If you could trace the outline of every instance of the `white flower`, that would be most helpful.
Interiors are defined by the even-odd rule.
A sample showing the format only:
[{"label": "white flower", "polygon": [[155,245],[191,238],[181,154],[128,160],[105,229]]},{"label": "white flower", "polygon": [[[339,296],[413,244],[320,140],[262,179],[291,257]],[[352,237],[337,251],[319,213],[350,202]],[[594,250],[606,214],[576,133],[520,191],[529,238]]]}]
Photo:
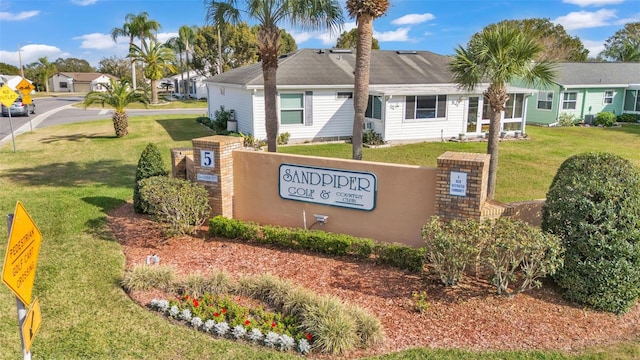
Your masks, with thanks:
[{"label": "white flower", "polygon": [[233,336],[235,339],[239,339],[243,338],[246,334],[247,332],[243,325],[236,325],[232,330],[231,332]]},{"label": "white flower", "polygon": [[291,337],[285,334],[282,334],[279,338],[279,343],[281,352],[282,351],[287,351],[292,350],[295,346],[296,345],[295,340]]},{"label": "white flower", "polygon": [[259,341],[263,339],[263,335],[261,331],[257,328],[253,328],[248,334],[247,336],[250,340],[255,341]]},{"label": "white flower", "polygon": [[214,325],[214,330],[216,334],[220,336],[224,336],[229,330],[230,329],[229,325],[225,322],[221,322]]},{"label": "white flower", "polygon": [[169,315],[175,318],[179,315],[180,311],[178,307],[175,305],[173,305],[169,311]]},{"label": "white flower", "polygon": [[203,322],[201,318],[196,316],[191,319],[191,325],[196,328],[198,328],[203,325]]},{"label": "white flower", "polygon": [[203,328],[206,332],[211,332],[216,323],[214,320],[209,319],[204,323]]},{"label": "white flower", "polygon": [[311,347],[307,339],[302,338],[302,339],[299,340],[298,345],[298,351],[303,354],[307,354],[311,349]]},{"label": "white flower", "polygon": [[280,336],[276,333],[271,331],[266,334],[264,341],[264,345],[272,348],[278,345]]},{"label": "white flower", "polygon": [[156,306],[158,310],[162,312],[166,312],[169,308],[169,301],[167,300],[158,300]]},{"label": "white flower", "polygon": [[180,318],[186,321],[190,321],[192,317],[192,314],[190,310],[188,309],[184,309],[180,314]]}]

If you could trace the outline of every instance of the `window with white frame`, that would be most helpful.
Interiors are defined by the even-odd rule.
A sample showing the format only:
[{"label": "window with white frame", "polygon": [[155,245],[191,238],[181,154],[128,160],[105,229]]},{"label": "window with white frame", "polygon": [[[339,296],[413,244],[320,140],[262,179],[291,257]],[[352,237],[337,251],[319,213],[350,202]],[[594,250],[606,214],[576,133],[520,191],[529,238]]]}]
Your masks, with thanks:
[{"label": "window with white frame", "polygon": [[378,119],[382,120],[382,96],[377,96],[369,95],[368,100],[367,108],[365,112],[365,117],[369,118]]},{"label": "window with white frame", "polygon": [[553,92],[547,91],[539,91],[538,94],[537,109],[547,110],[551,110],[552,109],[553,99]]},{"label": "window with white frame", "polygon": [[447,103],[447,95],[432,95],[428,96],[405,96],[405,120],[420,119],[429,119],[444,118],[446,117]]},{"label": "window with white frame", "polygon": [[59,87],[62,88],[66,88],[64,89],[68,88],[68,83],[66,82],[59,82]]},{"label": "window with white frame", "polygon": [[304,93],[284,93],[280,95],[280,123],[284,125],[291,124],[303,124],[304,118]]},{"label": "window with white frame", "polygon": [[336,98],[341,99],[349,99],[353,98],[353,92],[337,92],[336,97]]},{"label": "window with white frame", "polygon": [[625,95],[624,107],[622,108],[626,111],[629,111],[640,112],[640,90],[626,90]]},{"label": "window with white frame", "polygon": [[504,119],[518,119],[523,117],[523,112],[524,94],[508,94],[509,99],[506,104]]},{"label": "window with white frame", "polygon": [[614,94],[615,94],[613,90],[605,90],[604,93],[603,104],[613,104]]},{"label": "window with white frame", "polygon": [[574,110],[576,109],[577,99],[577,92],[564,92],[563,95],[562,105],[562,109],[567,110]]}]

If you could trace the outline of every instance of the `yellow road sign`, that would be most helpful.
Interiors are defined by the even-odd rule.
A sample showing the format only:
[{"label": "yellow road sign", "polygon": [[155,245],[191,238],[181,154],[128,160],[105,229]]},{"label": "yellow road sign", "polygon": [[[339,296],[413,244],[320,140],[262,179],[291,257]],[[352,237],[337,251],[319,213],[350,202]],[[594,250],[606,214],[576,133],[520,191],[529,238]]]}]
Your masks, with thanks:
[{"label": "yellow road sign", "polygon": [[7,107],[10,107],[18,96],[19,95],[5,84],[0,88],[0,103],[1,103]]},{"label": "yellow road sign", "polygon": [[25,104],[32,104],[33,101],[32,100],[31,96],[28,94],[23,94],[22,97],[22,102]]},{"label": "yellow road sign", "polygon": [[21,328],[24,349],[29,352],[35,336],[40,327],[42,320],[41,310],[38,298],[36,297],[30,307],[27,313]]},{"label": "yellow road sign", "polygon": [[22,204],[18,200],[15,210],[9,238],[2,275],[2,280],[25,305],[31,303],[31,297],[38,257],[41,243],[42,235],[36,224],[33,221]]},{"label": "yellow road sign", "polygon": [[16,87],[17,90],[24,95],[28,94],[36,88],[29,82],[26,79],[22,78],[22,79],[18,84]]}]

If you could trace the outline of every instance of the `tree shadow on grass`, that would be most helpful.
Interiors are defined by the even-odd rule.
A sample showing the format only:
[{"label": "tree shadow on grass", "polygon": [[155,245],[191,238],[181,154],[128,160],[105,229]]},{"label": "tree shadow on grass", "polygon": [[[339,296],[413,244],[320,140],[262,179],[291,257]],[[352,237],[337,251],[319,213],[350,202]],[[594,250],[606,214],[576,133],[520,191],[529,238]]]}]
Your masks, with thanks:
[{"label": "tree shadow on grass", "polygon": [[114,139],[118,138],[114,135],[110,136],[100,135],[95,133],[93,134],[76,134],[56,136],[50,136],[46,138],[41,139],[40,142],[47,144],[53,143],[61,141],[78,142],[89,139]]},{"label": "tree shadow on grass", "polygon": [[6,170],[0,173],[0,178],[6,179],[13,182],[22,184],[24,186],[46,186],[71,187],[95,184],[111,187],[133,187],[136,165],[132,164],[124,164],[118,161],[108,160],[97,160],[99,161],[81,162],[67,162],[53,163],[39,166],[27,167]]},{"label": "tree shadow on grass", "polygon": [[187,141],[199,137],[213,135],[213,131],[207,129],[203,126],[195,121],[194,117],[184,117],[186,118],[168,119],[162,119],[156,120],[165,130],[169,134],[173,141]]},{"label": "tree shadow on grass", "polygon": [[85,224],[86,228],[85,233],[89,234],[99,239],[109,241],[115,241],[115,237],[108,223],[107,216],[108,212],[127,203],[124,200],[110,197],[100,196],[96,196],[94,197],[84,197],[80,199],[91,205],[98,207],[105,215],[93,219],[89,219]]}]

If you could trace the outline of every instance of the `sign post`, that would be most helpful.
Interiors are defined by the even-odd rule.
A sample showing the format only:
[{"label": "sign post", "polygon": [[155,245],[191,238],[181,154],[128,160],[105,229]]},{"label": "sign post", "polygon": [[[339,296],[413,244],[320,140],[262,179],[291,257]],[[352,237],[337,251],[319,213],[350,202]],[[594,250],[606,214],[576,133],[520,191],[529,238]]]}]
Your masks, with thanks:
[{"label": "sign post", "polygon": [[[35,88],[31,83],[24,78],[21,80],[16,87],[16,88],[22,95],[23,104],[26,104],[32,106],[32,100],[30,94]],[[32,123],[30,118],[29,121],[31,131],[33,131],[33,128]],[[29,111],[31,110],[27,109],[27,113],[31,112]]]},{"label": "sign post", "polygon": [[0,103],[7,107],[7,112],[9,117],[9,121],[12,138],[13,144],[13,149],[15,153],[16,151],[15,137],[12,124],[11,113],[10,109],[15,100],[17,99],[18,95],[5,84],[0,88]]},{"label": "sign post", "polygon": [[[23,347],[23,355],[25,360],[31,360],[30,347],[41,320],[39,305],[37,299],[32,305],[31,298],[33,285],[42,236],[40,231],[22,204],[18,200],[14,214],[7,215],[7,221],[9,233],[9,240],[2,273],[2,281],[16,296],[18,315],[18,320]],[[29,316],[24,305],[31,304],[31,324],[24,325]],[[24,326],[28,326],[27,337],[24,336]]]}]

